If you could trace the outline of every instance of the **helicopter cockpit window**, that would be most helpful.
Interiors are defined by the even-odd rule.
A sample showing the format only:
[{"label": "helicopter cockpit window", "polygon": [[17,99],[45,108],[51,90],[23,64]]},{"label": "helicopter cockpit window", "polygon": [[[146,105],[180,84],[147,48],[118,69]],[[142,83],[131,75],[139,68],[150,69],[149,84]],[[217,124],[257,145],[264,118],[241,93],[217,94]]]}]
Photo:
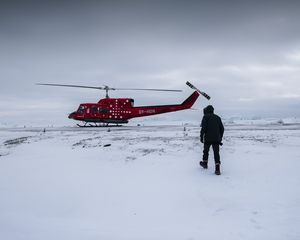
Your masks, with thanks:
[{"label": "helicopter cockpit window", "polygon": [[98,113],[98,108],[95,106],[93,106],[92,109],[92,113],[94,114]]},{"label": "helicopter cockpit window", "polygon": [[108,113],[108,109],[106,108],[100,108],[99,112],[102,113]]},{"label": "helicopter cockpit window", "polygon": [[84,112],[84,106],[81,106],[79,107],[77,112],[81,114],[85,113]]},{"label": "helicopter cockpit window", "polygon": [[134,99],[130,99],[131,105],[131,107],[134,107]]}]

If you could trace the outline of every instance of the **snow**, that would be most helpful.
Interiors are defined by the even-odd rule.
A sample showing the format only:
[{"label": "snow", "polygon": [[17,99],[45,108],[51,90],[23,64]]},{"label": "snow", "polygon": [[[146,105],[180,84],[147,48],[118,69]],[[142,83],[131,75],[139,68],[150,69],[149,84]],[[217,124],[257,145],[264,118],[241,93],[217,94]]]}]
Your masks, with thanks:
[{"label": "snow", "polygon": [[293,117],[285,118],[267,118],[255,117],[249,118],[235,117],[231,117],[229,118],[225,118],[224,120],[227,125],[272,125],[283,125],[296,124],[300,124],[300,118]]},{"label": "snow", "polygon": [[213,155],[209,160],[209,167],[206,171],[199,166],[203,147],[199,140],[199,125],[183,125],[128,126],[111,128],[103,128],[49,127],[44,133],[42,128],[0,128],[0,239],[124,239],[128,240],[153,239],[191,240],[196,239],[279,239],[300,239],[300,176],[298,172],[300,167],[300,125],[296,123],[284,124],[246,124],[230,124],[225,126],[224,144],[221,150],[221,176],[214,175]]}]

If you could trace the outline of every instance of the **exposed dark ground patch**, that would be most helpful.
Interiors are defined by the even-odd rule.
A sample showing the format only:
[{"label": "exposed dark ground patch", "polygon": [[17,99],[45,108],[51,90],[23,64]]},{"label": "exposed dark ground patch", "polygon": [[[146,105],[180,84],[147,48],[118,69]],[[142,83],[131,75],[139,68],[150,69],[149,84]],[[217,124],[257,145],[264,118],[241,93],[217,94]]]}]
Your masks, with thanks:
[{"label": "exposed dark ground patch", "polygon": [[7,140],[3,142],[3,145],[7,147],[14,147],[24,143],[28,143],[30,142],[28,140],[33,137],[31,136],[27,136],[29,137],[22,137],[13,139]]}]

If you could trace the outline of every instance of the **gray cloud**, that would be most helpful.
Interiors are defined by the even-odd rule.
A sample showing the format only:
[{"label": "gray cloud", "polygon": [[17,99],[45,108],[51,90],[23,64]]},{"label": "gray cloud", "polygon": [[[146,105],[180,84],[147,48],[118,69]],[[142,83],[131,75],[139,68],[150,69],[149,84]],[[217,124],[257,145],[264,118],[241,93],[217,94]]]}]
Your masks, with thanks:
[{"label": "gray cloud", "polygon": [[[81,102],[96,101],[103,93],[95,91],[45,88],[34,86],[35,82],[99,85],[106,84],[119,87],[147,87],[178,88],[186,90],[181,94],[172,94],[125,92],[111,93],[116,97],[134,97],[139,104],[160,104],[181,102],[191,91],[183,85],[187,79],[212,96],[212,102],[222,114],[228,116],[232,114],[253,115],[299,116],[300,90],[300,29],[298,25],[300,21],[300,3],[296,1],[193,1],[22,1],[10,1],[0,5],[0,47],[1,115],[8,119],[18,113],[40,116],[41,111],[45,118],[51,118],[55,114],[71,111]],[[201,108],[208,103],[200,100],[195,107]]]}]

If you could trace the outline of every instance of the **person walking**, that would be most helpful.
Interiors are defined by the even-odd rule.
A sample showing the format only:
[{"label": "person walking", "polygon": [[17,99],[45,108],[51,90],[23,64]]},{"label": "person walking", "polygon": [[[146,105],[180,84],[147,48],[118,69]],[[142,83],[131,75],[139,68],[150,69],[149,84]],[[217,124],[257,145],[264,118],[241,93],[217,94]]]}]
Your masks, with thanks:
[{"label": "person walking", "polygon": [[222,145],[222,140],[224,132],[224,127],[221,119],[218,115],[214,114],[214,109],[212,105],[210,105],[203,109],[204,115],[201,124],[200,141],[205,144],[204,145],[203,156],[202,161],[200,161],[200,165],[205,169],[207,169],[208,165],[208,159],[210,146],[212,146],[214,154],[215,166],[215,172],[216,176],[221,174],[220,170],[220,166],[221,162],[220,161],[219,146]]}]

